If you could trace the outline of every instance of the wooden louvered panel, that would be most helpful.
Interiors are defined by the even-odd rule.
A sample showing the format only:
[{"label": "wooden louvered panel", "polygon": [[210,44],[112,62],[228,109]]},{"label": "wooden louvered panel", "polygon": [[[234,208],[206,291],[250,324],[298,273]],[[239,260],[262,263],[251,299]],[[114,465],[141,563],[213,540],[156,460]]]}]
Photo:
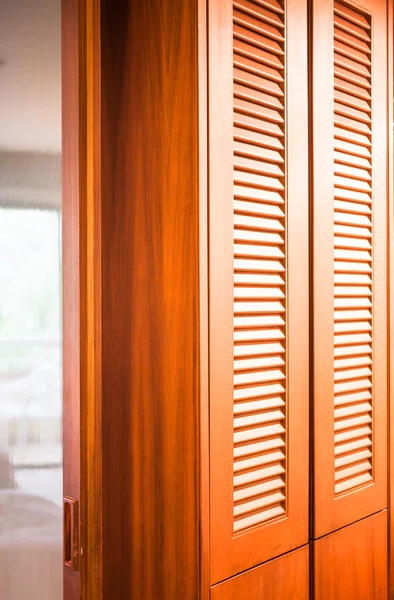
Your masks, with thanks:
[{"label": "wooden louvered panel", "polygon": [[[234,532],[238,533],[246,529],[286,515],[286,313],[285,306],[286,264],[284,192],[285,186],[285,165],[283,158],[285,131],[284,98],[284,16],[247,0],[239,0],[234,7],[234,183],[245,188],[245,194],[258,189],[261,193],[261,201],[254,204],[252,215],[250,202],[235,199],[234,206],[234,399]],[[273,47],[257,62],[245,55],[244,46],[250,47],[256,39],[252,32],[258,32],[262,38],[274,39],[280,47]],[[267,246],[276,250],[281,260],[248,259],[252,245],[258,251]],[[274,310],[269,314],[249,312],[251,302],[261,305],[265,300],[277,300]],[[281,202],[274,214],[271,205],[264,202],[264,194],[271,189],[279,192]],[[239,105],[239,98],[259,101],[260,113],[249,112],[250,105]],[[256,444],[266,439],[270,439],[270,448],[256,452]],[[273,148],[279,151],[267,163],[263,153]],[[240,140],[250,141],[249,156],[245,156]],[[244,26],[241,39],[236,25]],[[237,245],[240,241],[248,243],[249,247]],[[277,110],[273,113],[265,111],[266,107]],[[271,137],[259,135],[263,131]],[[270,66],[275,63],[276,70]]]},{"label": "wooden louvered panel", "polygon": [[[210,350],[210,406],[212,583],[217,582],[307,542],[307,439],[305,427],[308,417],[307,318],[307,119],[306,0],[290,0],[286,3],[273,0],[211,0],[210,19],[212,26],[210,65],[210,312],[211,333]],[[290,166],[288,159],[289,151],[294,156]]]},{"label": "wooden louvered panel", "polygon": [[[341,357],[345,357],[352,362],[334,364],[334,435],[340,434],[341,438],[361,425],[366,425],[359,443],[368,448],[361,453],[357,447],[349,450],[349,445],[335,440],[335,472],[334,485],[336,494],[347,492],[359,486],[368,484],[373,480],[372,427],[372,346],[373,304],[360,313],[353,304],[353,300],[368,300],[372,295],[372,189],[370,183],[372,179],[372,159],[367,159],[361,166],[352,166],[345,152],[335,156],[334,173],[339,176],[334,179],[335,189],[352,190],[362,190],[370,197],[364,206],[370,212],[360,215],[357,202],[352,211],[352,203],[334,205],[334,251],[349,247],[347,261],[336,260],[334,267],[334,300],[344,298],[348,300],[348,305],[334,312],[334,357],[336,348],[341,349]],[[340,19],[340,27],[334,27],[334,52],[345,54],[344,43],[354,61],[368,66],[362,78],[343,66],[339,69],[334,63],[334,96],[340,106],[342,99],[336,91],[349,93],[348,105],[354,100],[354,109],[364,112],[364,118],[353,119],[341,116],[341,110],[334,109],[334,123],[343,126],[334,128],[335,138],[367,147],[368,155],[372,155],[372,132],[369,124],[372,110],[371,55],[370,27],[355,25],[357,14],[352,8],[345,12],[342,5],[334,5],[334,21]],[[367,250],[363,262],[351,262],[358,255],[352,256],[352,252],[357,251],[361,245]],[[364,346],[362,355],[357,352],[360,345]],[[365,100],[365,105],[360,105],[359,98]]]},{"label": "wooden louvered panel", "polygon": [[315,400],[315,536],[319,537],[385,506],[386,366],[386,225],[385,104],[385,3],[361,0],[358,8],[344,1],[315,0],[313,54],[315,58],[313,102],[314,116],[314,322],[315,366],[314,370]]}]

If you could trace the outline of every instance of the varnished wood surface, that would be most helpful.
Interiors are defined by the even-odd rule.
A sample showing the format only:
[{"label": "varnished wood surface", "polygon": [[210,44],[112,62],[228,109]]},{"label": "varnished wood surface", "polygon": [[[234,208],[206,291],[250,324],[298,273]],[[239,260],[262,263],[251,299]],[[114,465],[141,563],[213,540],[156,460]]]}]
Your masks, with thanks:
[{"label": "varnished wood surface", "polygon": [[314,543],[314,588],[316,600],[386,600],[387,596],[387,511],[383,511],[320,539]]},{"label": "varnished wood surface", "polygon": [[100,0],[86,0],[86,82],[85,88],[86,132],[86,199],[83,236],[85,247],[86,265],[81,271],[84,278],[84,313],[86,317],[86,337],[84,359],[81,364],[81,369],[84,391],[81,424],[83,471],[82,487],[81,491],[83,559],[82,564],[82,598],[88,600],[101,600],[102,596],[102,384],[101,361],[102,346],[101,339],[101,300],[102,296],[101,281],[101,188],[100,91]]},{"label": "varnished wood surface", "polygon": [[[343,393],[349,395],[348,402],[342,397],[334,407],[334,309],[334,48],[333,25],[334,1],[315,0],[313,4],[313,42],[312,46],[313,78],[313,264],[313,283],[312,290],[314,310],[313,316],[314,374],[314,476],[313,531],[312,536],[316,538],[387,507],[387,281],[386,277],[387,239],[387,142],[386,1],[361,0],[344,11],[354,10],[370,33],[372,52],[371,83],[372,87],[371,136],[368,142],[372,144],[372,189],[369,193],[372,199],[371,222],[373,230],[371,279],[371,336],[372,360],[369,384],[372,388],[363,394],[362,379],[355,374]],[[345,429],[350,446],[347,457],[354,451],[352,440],[364,442],[371,432],[371,470],[367,478],[340,493],[341,486],[336,486],[339,477],[334,463],[338,457],[335,453],[334,436]],[[338,186],[344,200],[348,196],[349,204],[364,200],[366,194],[357,196],[358,182],[351,190],[353,173],[346,167],[348,180],[336,184],[335,198],[339,199]],[[355,398],[358,412],[347,428],[344,415]],[[336,343],[335,349],[351,358],[350,341]],[[349,261],[356,260],[357,249],[350,239],[342,245],[351,249]],[[362,296],[362,291],[354,293],[356,287],[341,292],[343,297]],[[349,316],[349,339],[352,325],[357,331],[357,314]],[[354,361],[363,351],[357,339],[354,343]],[[361,415],[363,397],[368,397],[368,414]],[[353,467],[355,472],[364,468],[361,461]],[[358,156],[363,150],[349,151]],[[350,398],[351,385],[356,393]],[[344,103],[352,104],[350,95]],[[344,260],[344,255],[340,249],[340,260]],[[368,18],[373,26],[369,31]]]},{"label": "varnished wood surface", "polygon": [[[307,37],[307,8],[305,0],[293,0],[286,3],[285,16],[279,2],[268,2],[259,27],[264,31],[266,17],[279,24],[277,34],[284,48],[262,36],[233,59],[233,43],[242,45],[241,37],[257,35],[247,28],[233,37],[233,25],[250,18],[248,2],[211,0],[208,11],[209,61],[209,237],[210,345],[210,509],[211,585],[306,543],[308,534],[308,229]],[[263,327],[241,326],[234,332],[234,298],[243,286],[234,287],[234,257],[242,264],[240,277],[252,281],[250,288],[243,290],[245,308],[236,308],[235,313],[247,322],[264,321]],[[251,143],[237,145],[237,160],[244,165],[242,153],[253,157],[246,168],[234,169],[234,120],[246,121],[243,135]],[[234,354],[247,358],[246,373],[237,374],[242,378],[252,377],[252,384],[234,388]],[[234,228],[234,205],[246,199],[243,210],[250,227]],[[265,360],[278,361],[282,371],[257,368]],[[234,463],[234,439],[246,461]],[[262,78],[265,73],[270,77],[287,80],[283,90],[276,83]],[[247,107],[234,112],[235,101],[242,102],[241,95],[248,98]],[[279,173],[283,167],[287,177],[260,177],[256,173]],[[233,99],[238,78],[250,80]],[[256,49],[259,45],[277,48],[271,55]],[[267,225],[283,235],[283,240],[264,229]],[[246,517],[240,526],[235,517],[237,511]],[[274,70],[266,65],[267,58],[279,70],[272,76]],[[286,280],[280,287],[276,283],[284,271]],[[249,74],[248,68],[260,73],[260,79]],[[234,60],[245,69],[234,72]],[[271,464],[270,448],[277,452]],[[269,218],[252,220],[259,213]],[[270,319],[282,329],[267,325]],[[272,136],[258,133],[275,130]],[[274,110],[269,109],[282,103],[284,107]],[[270,154],[272,146],[282,150]],[[267,89],[268,93],[259,95],[259,89]],[[238,184],[236,193],[233,185],[235,176]],[[242,340],[234,346],[235,335]],[[249,51],[255,61],[248,62]],[[235,482],[234,469],[240,473]],[[263,162],[267,153],[269,165]],[[275,221],[278,214],[286,217]]]},{"label": "varnished wood surface", "polygon": [[207,0],[198,0],[198,95],[199,147],[199,258],[200,285],[199,294],[200,318],[200,451],[199,461],[200,465],[200,492],[199,496],[200,512],[200,600],[208,600],[210,592],[209,587],[209,571],[210,567],[209,546],[209,306],[208,231],[208,79],[207,26]]},{"label": "varnished wood surface", "polygon": [[255,600],[259,599],[270,600],[309,600],[309,554],[308,547],[304,547],[264,564],[211,588],[211,600]]},{"label": "varnished wood surface", "polygon": [[64,588],[64,600],[72,600],[79,598],[100,600],[101,595],[101,394],[100,354],[101,350],[100,263],[100,156],[99,135],[100,129],[99,76],[99,0],[63,0],[62,8],[63,177],[63,314],[64,430],[64,495],[78,499],[80,552],[78,574],[65,567]]},{"label": "varnished wood surface", "polygon": [[101,4],[101,95],[102,105],[101,138],[102,164],[102,349],[103,437],[103,597],[109,600],[131,599],[152,600],[197,599],[199,592],[199,462],[198,458],[199,386],[199,252],[198,151],[197,2],[193,0],[149,0],[141,2],[103,0]]},{"label": "varnished wood surface", "polygon": [[[76,499],[80,505],[80,475],[81,471],[80,450],[80,411],[81,389],[80,369],[81,357],[80,341],[81,337],[80,268],[80,250],[81,246],[80,233],[81,222],[80,217],[81,192],[80,181],[85,172],[84,153],[80,146],[80,141],[84,139],[84,131],[85,123],[80,111],[80,94],[81,36],[84,29],[84,20],[80,14],[81,0],[62,0],[62,233],[63,257],[62,261],[63,345],[63,495]],[[80,575],[68,566],[64,566],[64,600],[78,600],[80,596]]]},{"label": "varnished wood surface", "polygon": [[393,85],[394,71],[394,59],[393,55],[394,49],[393,39],[394,31],[394,5],[391,0],[388,4],[388,119],[389,126],[388,145],[389,178],[388,227],[389,250],[388,255],[388,274],[389,288],[388,292],[389,304],[389,400],[389,426],[391,434],[389,438],[389,459],[388,464],[389,496],[388,533],[389,544],[388,548],[389,556],[389,598],[394,598],[394,438],[392,432],[394,432],[394,354],[392,346],[394,338],[394,304],[393,300],[394,288],[394,245],[393,241],[394,231],[394,151],[394,124],[393,117],[394,89]]}]

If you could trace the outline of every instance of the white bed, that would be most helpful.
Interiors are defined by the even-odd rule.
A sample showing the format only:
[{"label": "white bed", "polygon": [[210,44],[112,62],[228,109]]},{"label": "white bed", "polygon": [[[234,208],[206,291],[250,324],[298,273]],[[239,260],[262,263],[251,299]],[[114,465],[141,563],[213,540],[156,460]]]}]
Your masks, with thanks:
[{"label": "white bed", "polygon": [[60,600],[62,596],[62,508],[51,501],[24,492],[14,486],[11,472],[8,487],[4,487],[4,476],[3,486],[0,490],[0,600]]}]

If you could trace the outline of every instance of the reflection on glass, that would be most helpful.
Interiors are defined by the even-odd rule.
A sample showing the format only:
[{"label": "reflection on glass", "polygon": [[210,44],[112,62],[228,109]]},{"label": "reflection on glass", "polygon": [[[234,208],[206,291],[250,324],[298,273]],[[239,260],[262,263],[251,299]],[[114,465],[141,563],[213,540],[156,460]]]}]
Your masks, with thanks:
[{"label": "reflection on glass", "polygon": [[60,0],[0,0],[0,343],[0,600],[59,600],[62,596],[62,404],[61,381],[61,108],[60,81]]}]

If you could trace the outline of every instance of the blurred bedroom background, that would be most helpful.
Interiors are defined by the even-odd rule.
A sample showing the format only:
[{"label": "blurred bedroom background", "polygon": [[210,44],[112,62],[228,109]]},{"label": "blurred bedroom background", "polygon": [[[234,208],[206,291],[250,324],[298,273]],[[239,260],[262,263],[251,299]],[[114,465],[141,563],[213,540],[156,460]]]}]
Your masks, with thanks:
[{"label": "blurred bedroom background", "polygon": [[61,597],[62,578],[62,418],[61,353],[61,82],[60,59],[60,0],[1,0],[0,5],[0,582],[1,598],[5,600],[29,599],[54,600]]}]

